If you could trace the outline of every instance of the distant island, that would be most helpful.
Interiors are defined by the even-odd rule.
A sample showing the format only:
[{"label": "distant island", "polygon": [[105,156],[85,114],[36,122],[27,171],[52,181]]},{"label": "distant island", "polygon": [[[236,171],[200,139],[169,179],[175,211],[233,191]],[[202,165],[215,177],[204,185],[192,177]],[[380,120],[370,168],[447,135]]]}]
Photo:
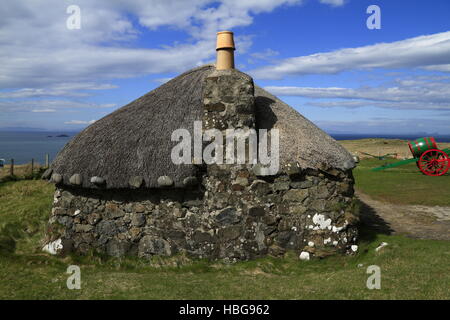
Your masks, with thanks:
[{"label": "distant island", "polygon": [[[61,135],[56,135],[55,137],[70,137],[68,135],[64,134],[59,134]],[[52,135],[48,135],[50,136],[46,136],[49,138],[53,137]]]}]

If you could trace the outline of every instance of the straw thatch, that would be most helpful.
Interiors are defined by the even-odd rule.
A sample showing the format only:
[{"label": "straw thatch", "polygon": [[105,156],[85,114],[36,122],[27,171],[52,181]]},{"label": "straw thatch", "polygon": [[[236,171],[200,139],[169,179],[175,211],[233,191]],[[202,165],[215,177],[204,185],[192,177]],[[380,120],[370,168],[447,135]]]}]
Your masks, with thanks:
[{"label": "straw thatch", "polygon": [[346,170],[354,167],[354,162],[351,154],[331,137],[291,107],[279,99],[258,86],[255,86],[256,122],[257,127],[261,129],[270,129],[275,128],[279,130],[280,142],[280,164],[298,162],[302,168],[314,168],[331,167]]},{"label": "straw thatch", "polygon": [[[61,175],[63,184],[70,184],[70,180],[80,182],[77,184],[88,188],[96,186],[90,181],[105,181],[103,188],[127,188],[143,179],[142,186],[149,188],[158,187],[158,180],[173,181],[173,187],[183,187],[183,179],[197,175],[198,168],[193,165],[174,165],[171,160],[171,151],[176,142],[171,142],[171,134],[175,129],[184,128],[190,131],[193,137],[193,121],[202,119],[202,96],[204,79],[214,68],[211,64],[188,71],[92,124],[69,142],[58,155],[52,164],[51,169],[54,174]],[[255,86],[257,127],[269,129],[274,128],[280,129],[280,149],[281,163],[298,161],[303,168],[316,168],[323,163],[336,168],[346,169],[353,165],[351,155],[334,140],[286,104],[259,87]]]}]

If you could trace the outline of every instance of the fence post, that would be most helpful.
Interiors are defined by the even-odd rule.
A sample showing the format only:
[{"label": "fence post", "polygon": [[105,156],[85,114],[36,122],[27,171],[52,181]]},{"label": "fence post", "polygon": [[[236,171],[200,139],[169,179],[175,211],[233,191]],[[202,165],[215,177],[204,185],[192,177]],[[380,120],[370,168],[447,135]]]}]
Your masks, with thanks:
[{"label": "fence post", "polygon": [[10,171],[10,175],[13,176],[14,176],[14,159],[11,159]]},{"label": "fence post", "polygon": [[34,169],[34,158],[32,158],[31,163],[31,175],[33,175]]},{"label": "fence post", "polygon": [[46,154],[45,157],[45,168],[48,169],[49,167],[49,154]]}]

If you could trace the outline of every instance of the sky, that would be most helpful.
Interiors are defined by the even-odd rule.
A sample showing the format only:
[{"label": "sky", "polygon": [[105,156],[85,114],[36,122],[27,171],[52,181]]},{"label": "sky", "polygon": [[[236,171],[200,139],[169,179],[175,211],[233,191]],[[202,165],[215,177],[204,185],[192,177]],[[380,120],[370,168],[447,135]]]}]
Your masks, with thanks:
[{"label": "sky", "polygon": [[[7,0],[0,3],[0,130],[33,128],[56,131],[78,131],[157,87],[186,70],[215,60],[216,31],[229,30],[234,31],[236,43],[236,68],[251,75],[256,83],[282,99],[321,128],[330,133],[381,134],[450,134],[450,0],[226,0],[222,1],[194,0]],[[366,12],[372,4],[380,9],[379,29],[368,29],[367,20],[373,22],[373,11]]]}]

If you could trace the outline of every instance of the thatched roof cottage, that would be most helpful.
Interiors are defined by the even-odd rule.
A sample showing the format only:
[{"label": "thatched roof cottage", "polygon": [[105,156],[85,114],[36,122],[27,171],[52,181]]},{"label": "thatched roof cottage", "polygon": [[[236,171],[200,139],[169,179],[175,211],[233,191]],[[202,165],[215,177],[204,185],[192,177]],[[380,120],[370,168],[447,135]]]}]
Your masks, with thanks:
[{"label": "thatched roof cottage", "polygon": [[[183,253],[197,257],[235,260],[252,258],[268,254],[279,255],[288,250],[296,250],[302,259],[355,250],[356,233],[353,200],[352,156],[332,138],[289,106],[254,83],[251,77],[235,69],[233,57],[234,43],[230,32],[218,33],[218,60],[216,65],[206,65],[186,72],[92,124],[70,141],[58,155],[44,176],[56,185],[54,204],[49,223],[46,251],[73,251],[81,253],[95,250],[118,256],[133,254],[145,257]],[[254,132],[267,130],[271,156],[278,155],[279,166],[274,172],[254,159],[245,163],[208,163],[198,157],[205,149],[205,141],[200,143],[200,153],[191,145],[183,153],[190,161],[178,162],[173,159],[174,148],[181,140],[174,138],[174,133],[181,129],[185,136],[195,138],[197,134],[195,122],[201,126],[200,137],[208,130],[224,133],[231,129],[240,129],[247,138]],[[250,138],[245,143],[245,155],[250,156]],[[278,151],[270,138],[275,137],[277,131]],[[220,155],[215,148],[213,155]]]}]

